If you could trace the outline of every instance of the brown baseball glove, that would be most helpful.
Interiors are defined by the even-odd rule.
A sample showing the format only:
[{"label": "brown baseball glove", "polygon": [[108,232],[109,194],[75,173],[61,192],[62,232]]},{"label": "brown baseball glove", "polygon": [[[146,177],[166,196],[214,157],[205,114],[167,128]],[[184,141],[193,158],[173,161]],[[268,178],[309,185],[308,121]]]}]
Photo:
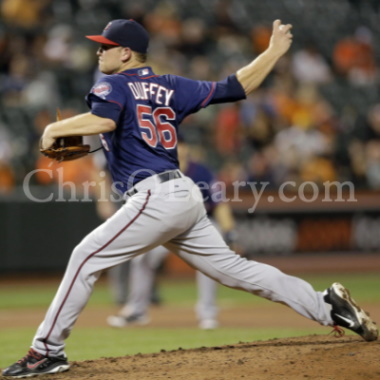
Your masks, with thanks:
[{"label": "brown baseball glove", "polygon": [[83,143],[83,136],[68,136],[66,137],[57,138],[55,142],[51,147],[44,149],[40,147],[40,152],[47,157],[51,159],[55,160],[59,162],[73,160],[83,157],[90,153],[90,146]]}]

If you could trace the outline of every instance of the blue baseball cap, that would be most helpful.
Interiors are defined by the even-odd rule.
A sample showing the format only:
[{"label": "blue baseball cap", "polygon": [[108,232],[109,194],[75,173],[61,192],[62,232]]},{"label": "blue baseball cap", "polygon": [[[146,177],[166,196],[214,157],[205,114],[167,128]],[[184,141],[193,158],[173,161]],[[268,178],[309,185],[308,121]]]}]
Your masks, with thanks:
[{"label": "blue baseball cap", "polygon": [[141,53],[146,53],[148,48],[149,40],[149,34],[141,24],[131,19],[128,20],[124,19],[117,19],[109,22],[104,29],[101,35],[95,35],[85,36],[89,39],[99,43],[127,47],[134,51]]}]

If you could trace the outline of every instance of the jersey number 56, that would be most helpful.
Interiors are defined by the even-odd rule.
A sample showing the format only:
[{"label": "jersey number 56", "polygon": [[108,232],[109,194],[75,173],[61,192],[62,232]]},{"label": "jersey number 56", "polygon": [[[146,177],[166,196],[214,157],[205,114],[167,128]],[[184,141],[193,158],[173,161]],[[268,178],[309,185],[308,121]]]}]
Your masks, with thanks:
[{"label": "jersey number 56", "polygon": [[152,147],[156,147],[159,141],[165,149],[172,149],[176,147],[177,143],[177,137],[176,128],[168,121],[175,120],[176,115],[172,108],[168,107],[162,107],[156,108],[152,113],[152,108],[149,106],[140,104],[137,107],[138,120],[142,137],[147,144]]}]

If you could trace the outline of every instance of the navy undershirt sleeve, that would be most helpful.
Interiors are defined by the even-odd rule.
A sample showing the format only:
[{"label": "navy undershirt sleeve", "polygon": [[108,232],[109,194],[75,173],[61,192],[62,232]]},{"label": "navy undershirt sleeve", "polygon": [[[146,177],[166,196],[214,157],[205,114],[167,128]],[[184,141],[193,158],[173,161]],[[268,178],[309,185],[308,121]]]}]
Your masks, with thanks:
[{"label": "navy undershirt sleeve", "polygon": [[214,95],[211,100],[209,104],[216,104],[220,103],[237,101],[239,100],[246,99],[246,95],[244,90],[241,84],[238,80],[235,74],[234,74],[227,77],[226,79],[216,82],[216,87]]}]

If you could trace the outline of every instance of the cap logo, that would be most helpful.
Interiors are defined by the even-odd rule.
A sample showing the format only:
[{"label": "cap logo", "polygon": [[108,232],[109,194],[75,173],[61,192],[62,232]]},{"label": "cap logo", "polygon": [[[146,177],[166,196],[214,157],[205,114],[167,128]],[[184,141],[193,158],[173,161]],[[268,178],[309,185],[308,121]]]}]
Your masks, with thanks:
[{"label": "cap logo", "polygon": [[106,31],[111,27],[112,21],[108,23],[104,29],[103,32]]}]

